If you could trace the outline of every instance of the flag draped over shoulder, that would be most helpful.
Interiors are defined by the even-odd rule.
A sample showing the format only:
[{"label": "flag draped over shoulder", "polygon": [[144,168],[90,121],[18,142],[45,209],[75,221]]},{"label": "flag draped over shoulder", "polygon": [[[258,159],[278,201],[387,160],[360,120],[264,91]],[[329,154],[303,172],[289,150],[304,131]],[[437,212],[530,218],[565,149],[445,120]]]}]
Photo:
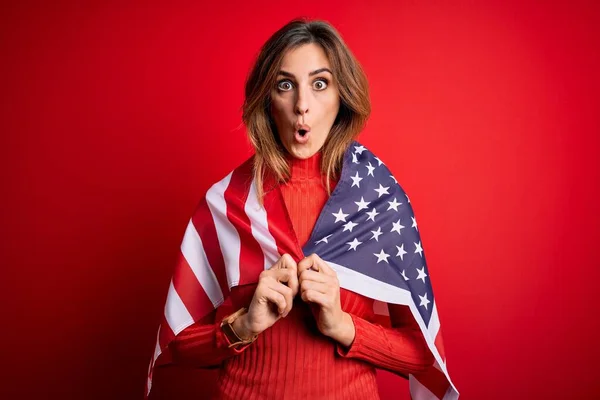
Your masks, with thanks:
[{"label": "flag draped over shoulder", "polygon": [[289,254],[297,261],[315,252],[336,271],[341,287],[374,299],[376,313],[386,313],[385,303],[405,305],[409,307],[436,361],[433,367],[418,376],[409,375],[410,392],[413,400],[452,400],[458,398],[458,393],[448,374],[436,304],[425,256],[415,217],[408,197],[384,163],[360,143],[354,141],[344,154],[342,174],[333,192],[321,211],[310,238],[304,247],[300,247],[279,188],[265,183],[264,207],[259,205],[252,173],[252,159],[248,160],[208,190],[187,226],[171,282],[153,356],[149,366],[146,395],[150,392],[154,365],[161,354],[168,351],[167,345],[179,332],[210,313],[225,301],[232,287],[257,282],[260,272],[271,267],[283,254]]}]

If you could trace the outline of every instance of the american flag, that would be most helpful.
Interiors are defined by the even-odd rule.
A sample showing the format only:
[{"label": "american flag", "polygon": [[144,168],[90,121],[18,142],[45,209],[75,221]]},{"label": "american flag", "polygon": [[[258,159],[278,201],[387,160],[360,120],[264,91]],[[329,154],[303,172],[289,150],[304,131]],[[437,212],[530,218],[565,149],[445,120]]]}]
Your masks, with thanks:
[{"label": "american flag", "polygon": [[333,192],[321,211],[309,240],[302,249],[298,243],[280,191],[272,179],[265,180],[264,208],[259,205],[255,184],[252,178],[252,159],[247,161],[209,189],[188,224],[170,285],[163,317],[158,332],[154,354],[149,366],[146,395],[150,392],[154,365],[161,354],[168,351],[168,344],[177,334],[221,305],[233,286],[257,282],[260,272],[271,267],[283,254],[288,253],[297,261],[315,252],[336,271],[341,287],[374,299],[376,313],[386,314],[386,303],[401,304],[409,307],[436,361],[433,367],[418,376],[409,375],[410,394],[413,400],[454,400],[459,395],[448,374],[436,305],[421,239],[409,198],[384,163],[365,147],[356,141],[345,151],[341,176]]}]

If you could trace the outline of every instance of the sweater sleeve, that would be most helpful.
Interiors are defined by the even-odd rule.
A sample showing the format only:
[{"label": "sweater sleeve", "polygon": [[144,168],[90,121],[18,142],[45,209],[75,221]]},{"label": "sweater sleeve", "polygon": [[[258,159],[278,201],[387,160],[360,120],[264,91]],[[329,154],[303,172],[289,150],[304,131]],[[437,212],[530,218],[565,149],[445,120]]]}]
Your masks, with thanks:
[{"label": "sweater sleeve", "polygon": [[352,319],[355,326],[355,338],[349,348],[337,343],[337,353],[342,357],[359,359],[368,362],[378,368],[385,369],[406,377],[410,374],[416,374],[426,371],[434,362],[434,358],[428,347],[419,327],[407,306],[388,304],[392,327],[385,327],[372,323],[365,319],[350,313]]},{"label": "sweater sleeve", "polygon": [[181,331],[168,346],[171,353],[173,363],[183,365],[198,367],[212,367],[220,365],[226,359],[242,353],[251,343],[246,345],[234,347],[228,347],[231,343],[220,328],[220,320],[215,322],[217,311],[215,309],[212,313]]}]

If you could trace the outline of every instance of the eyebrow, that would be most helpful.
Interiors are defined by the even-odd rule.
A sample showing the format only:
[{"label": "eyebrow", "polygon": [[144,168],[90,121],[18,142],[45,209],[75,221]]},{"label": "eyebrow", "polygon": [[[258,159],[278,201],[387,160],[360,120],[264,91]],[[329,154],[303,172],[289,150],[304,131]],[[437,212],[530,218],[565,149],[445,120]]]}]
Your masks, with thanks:
[{"label": "eyebrow", "polygon": [[[328,72],[332,75],[333,75],[332,71],[329,69],[325,67],[324,68],[320,68],[309,73],[309,76],[312,76],[322,72]],[[291,78],[295,78],[295,77],[292,73],[282,70],[281,69],[278,73],[278,75],[283,75]]]}]

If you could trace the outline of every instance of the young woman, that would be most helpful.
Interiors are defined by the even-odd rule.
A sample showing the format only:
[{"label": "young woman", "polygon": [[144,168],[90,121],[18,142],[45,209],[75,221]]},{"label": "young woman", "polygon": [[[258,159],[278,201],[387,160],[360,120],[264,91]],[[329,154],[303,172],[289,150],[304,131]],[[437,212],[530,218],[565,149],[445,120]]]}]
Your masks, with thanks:
[{"label": "young woman", "polygon": [[[212,303],[213,309],[177,333],[167,345],[173,363],[199,367],[220,367],[215,397],[221,399],[377,399],[376,367],[385,369],[405,377],[432,369],[435,360],[417,322],[406,305],[388,304],[391,327],[385,327],[375,322],[374,299],[340,287],[340,281],[335,270],[315,253],[300,257],[285,254],[244,283],[242,275],[252,275],[241,254],[236,277],[229,276],[231,268],[226,266],[227,278],[219,277],[219,273],[208,273],[223,289]],[[249,202],[256,196],[256,204],[264,205],[268,193],[280,192],[294,232],[278,232],[302,246],[307,243],[323,208],[339,181],[344,157],[365,124],[370,112],[367,80],[359,64],[334,28],[324,21],[293,20],[275,33],[263,46],[246,84],[243,119],[256,155],[250,160],[254,192],[224,191],[222,196],[229,204]],[[221,249],[227,265],[228,249],[221,239],[224,234],[209,193],[207,210],[213,213],[215,235],[219,237]],[[207,266],[211,262],[211,245],[202,235],[209,235],[204,230],[201,236]],[[232,217],[235,211],[223,212],[232,224],[244,225]],[[243,247],[246,236],[240,232],[239,237]],[[234,171],[227,185],[237,179]]]}]

